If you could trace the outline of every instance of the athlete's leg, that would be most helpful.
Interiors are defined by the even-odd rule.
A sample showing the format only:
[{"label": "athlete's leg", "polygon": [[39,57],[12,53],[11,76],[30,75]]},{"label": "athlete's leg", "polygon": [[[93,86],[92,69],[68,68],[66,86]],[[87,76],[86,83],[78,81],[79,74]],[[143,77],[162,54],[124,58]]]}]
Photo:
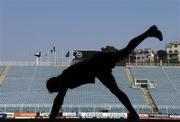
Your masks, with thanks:
[{"label": "athlete's leg", "polygon": [[67,89],[60,89],[55,99],[54,100],[53,106],[51,111],[49,119],[50,118],[51,119],[55,119],[55,118],[57,115],[63,103],[65,95],[67,91]]},{"label": "athlete's leg", "polygon": [[162,34],[155,25],[151,27],[146,31],[142,34],[132,39],[129,43],[124,49],[120,50],[115,53],[114,58],[115,62],[117,62],[122,59],[128,56],[140,43],[144,40],[149,37],[155,37],[159,39],[161,42],[163,38],[162,35]]},{"label": "athlete's leg", "polygon": [[127,108],[131,115],[134,115],[130,117],[132,117],[132,119],[139,119],[139,117],[135,110],[131,104],[131,103],[127,96],[124,92],[119,89],[116,83],[114,78],[111,73],[104,73],[100,75],[98,75],[98,79],[113,93],[126,108]]}]

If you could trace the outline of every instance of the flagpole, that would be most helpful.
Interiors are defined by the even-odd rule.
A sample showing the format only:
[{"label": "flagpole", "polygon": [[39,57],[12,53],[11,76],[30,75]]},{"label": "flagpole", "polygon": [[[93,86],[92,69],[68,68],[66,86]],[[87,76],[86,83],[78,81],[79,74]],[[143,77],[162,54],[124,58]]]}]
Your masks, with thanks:
[{"label": "flagpole", "polygon": [[69,53],[69,55],[69,67],[71,62],[70,55]]},{"label": "flagpole", "polygon": [[47,64],[49,67],[49,50],[47,53]]},{"label": "flagpole", "polygon": [[56,67],[56,50],[54,45],[53,49],[54,57],[54,64]]},{"label": "flagpole", "polygon": [[145,60],[145,56],[144,52],[145,48],[143,48],[143,65],[144,67]]},{"label": "flagpole", "polygon": [[61,54],[62,52],[61,57],[61,64],[63,67],[63,48],[62,50]]},{"label": "flagpole", "polygon": [[129,55],[129,67],[130,65],[130,53]]},{"label": "flagpole", "polygon": [[56,67],[56,50],[54,53],[54,63]]}]

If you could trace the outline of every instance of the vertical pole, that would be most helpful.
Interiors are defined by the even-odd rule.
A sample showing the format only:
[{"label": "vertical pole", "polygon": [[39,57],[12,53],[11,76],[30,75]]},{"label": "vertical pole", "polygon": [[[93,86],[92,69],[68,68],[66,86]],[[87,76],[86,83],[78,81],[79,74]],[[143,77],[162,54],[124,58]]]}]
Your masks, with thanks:
[{"label": "vertical pole", "polygon": [[49,50],[47,53],[47,63],[49,67]]},{"label": "vertical pole", "polygon": [[161,58],[160,62],[160,66],[162,66],[163,62]]},{"label": "vertical pole", "polygon": [[56,67],[56,50],[54,53],[54,64]]},{"label": "vertical pole", "polygon": [[[151,63],[153,59],[152,50],[150,50],[150,60],[149,61],[151,67]],[[149,51],[148,50],[148,52],[149,52]]]},{"label": "vertical pole", "polygon": [[7,112],[6,105],[5,103],[5,112]]},{"label": "vertical pole", "polygon": [[[69,57],[68,58],[69,59],[69,67],[71,63],[71,58],[69,53]],[[70,52],[69,52],[70,53]]]},{"label": "vertical pole", "polygon": [[63,57],[63,50],[62,48],[61,57],[61,64],[63,67],[63,60],[64,62]]},{"label": "vertical pole", "polygon": [[39,65],[39,57],[36,57],[36,65]]},{"label": "vertical pole", "polygon": [[130,53],[129,55],[129,67],[130,65]]},{"label": "vertical pole", "polygon": [[137,65],[137,53],[136,55],[136,67]]},{"label": "vertical pole", "polygon": [[29,66],[31,62],[31,54],[29,50],[29,54],[28,58]]},{"label": "vertical pole", "polygon": [[167,56],[168,58],[167,57],[168,62],[168,67],[169,65],[169,55]]},{"label": "vertical pole", "polygon": [[144,67],[144,62],[145,58],[144,53],[144,47],[143,50],[143,65]]},{"label": "vertical pole", "polygon": [[159,65],[159,60],[158,55],[157,55],[156,59],[158,59],[156,61],[158,67]]}]

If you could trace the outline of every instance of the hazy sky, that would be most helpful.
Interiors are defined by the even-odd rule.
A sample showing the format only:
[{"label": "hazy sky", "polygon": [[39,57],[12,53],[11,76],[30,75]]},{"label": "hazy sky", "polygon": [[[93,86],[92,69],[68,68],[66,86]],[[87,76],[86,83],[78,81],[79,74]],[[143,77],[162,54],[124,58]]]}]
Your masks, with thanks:
[{"label": "hazy sky", "polygon": [[0,61],[5,60],[5,61],[12,60],[27,60],[30,58],[34,60],[33,54],[41,50],[42,52],[43,58],[45,58],[45,53],[54,46],[56,46],[57,57],[61,57],[61,51],[66,52],[70,50],[71,51],[78,49],[89,50],[99,50],[107,45],[112,45],[119,49],[124,47],[131,39],[147,30],[153,24],[157,25],[164,35],[164,42],[160,42],[156,39],[152,38],[147,39],[138,47],[148,47],[156,49],[164,49],[166,43],[174,41],[180,41],[180,0],[0,0]]}]

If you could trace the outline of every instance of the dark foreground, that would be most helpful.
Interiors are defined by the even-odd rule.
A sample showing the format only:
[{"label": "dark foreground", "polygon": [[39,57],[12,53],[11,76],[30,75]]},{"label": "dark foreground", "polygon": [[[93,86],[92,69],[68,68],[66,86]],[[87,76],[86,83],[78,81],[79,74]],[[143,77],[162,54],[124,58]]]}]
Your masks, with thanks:
[{"label": "dark foreground", "polygon": [[129,121],[125,119],[57,119],[53,120],[45,119],[9,119],[5,120],[0,120],[0,122],[179,122],[180,120],[173,120],[157,119],[142,119],[138,121]]}]

